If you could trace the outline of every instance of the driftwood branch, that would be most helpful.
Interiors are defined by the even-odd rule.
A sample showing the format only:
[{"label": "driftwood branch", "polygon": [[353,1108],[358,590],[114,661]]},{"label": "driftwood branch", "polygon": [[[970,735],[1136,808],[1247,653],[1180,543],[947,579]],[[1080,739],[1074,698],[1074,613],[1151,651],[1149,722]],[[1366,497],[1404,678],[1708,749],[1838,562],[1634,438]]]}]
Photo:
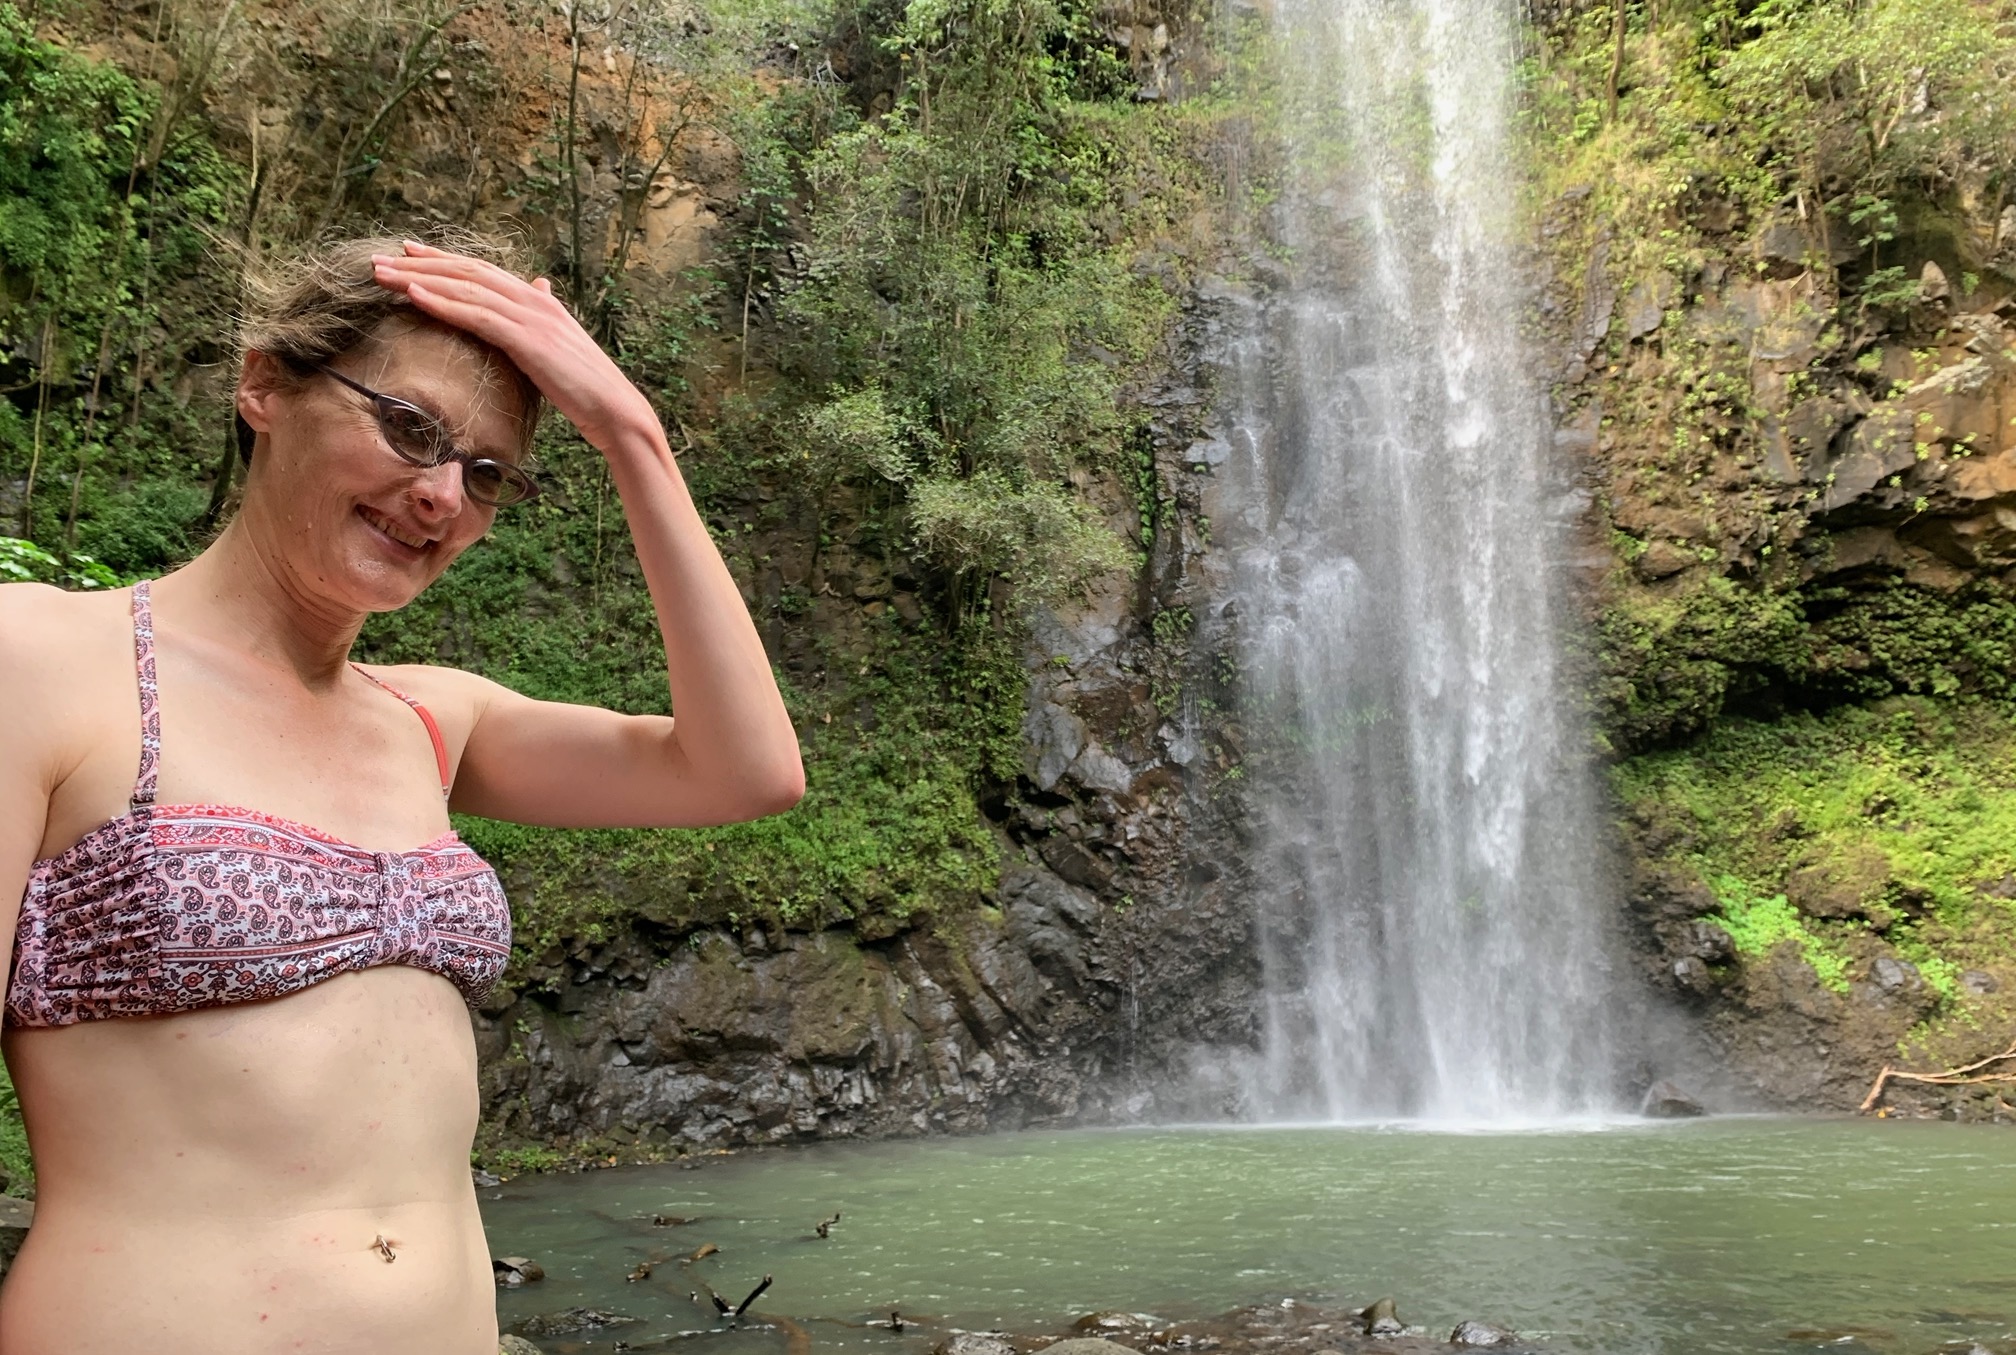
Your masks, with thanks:
[{"label": "driftwood branch", "polygon": [[1859,1113],[1868,1113],[1879,1103],[1888,1084],[1894,1080],[1939,1085],[1975,1085],[2016,1082],[2016,1072],[1983,1073],[1979,1071],[1992,1065],[2016,1058],[2016,1043],[2012,1043],[2006,1050],[1969,1064],[1933,1073],[1910,1072],[1885,1065],[1876,1078],[1868,1094],[1858,1109]]}]

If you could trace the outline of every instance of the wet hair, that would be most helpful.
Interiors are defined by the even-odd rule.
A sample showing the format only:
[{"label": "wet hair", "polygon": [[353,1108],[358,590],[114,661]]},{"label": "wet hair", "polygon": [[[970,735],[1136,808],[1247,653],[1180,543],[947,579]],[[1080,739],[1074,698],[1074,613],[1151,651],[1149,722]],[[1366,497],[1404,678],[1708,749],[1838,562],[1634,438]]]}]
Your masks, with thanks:
[{"label": "wet hair", "polygon": [[[270,356],[298,379],[311,375],[315,366],[385,339],[388,323],[404,320],[416,325],[436,324],[403,294],[376,283],[373,255],[401,255],[406,237],[489,262],[528,280],[534,276],[521,249],[508,239],[459,228],[437,227],[418,235],[348,238],[320,244],[285,259],[247,264],[244,274],[244,302],[236,333],[239,357],[253,350]],[[478,339],[443,326],[462,336],[519,395],[525,414],[521,424],[528,447],[545,403],[536,386],[504,355]],[[241,416],[236,417],[236,436],[240,457],[250,465],[256,433]]]}]

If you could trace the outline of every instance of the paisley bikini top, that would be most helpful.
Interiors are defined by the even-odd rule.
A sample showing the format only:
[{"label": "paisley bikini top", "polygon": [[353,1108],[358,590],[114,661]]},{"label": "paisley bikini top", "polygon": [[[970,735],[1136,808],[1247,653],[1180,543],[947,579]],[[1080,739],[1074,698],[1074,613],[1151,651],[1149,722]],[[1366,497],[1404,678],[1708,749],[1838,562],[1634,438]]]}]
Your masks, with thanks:
[{"label": "paisley bikini top", "polygon": [[[4,1016],[9,1027],[49,1027],[117,1017],[155,1015],[284,996],[334,976],[385,964],[411,965],[444,976],[474,1005],[485,997],[507,963],[511,938],[508,905],[495,871],[451,831],[417,849],[395,853],[366,851],[297,822],[227,805],[155,805],[161,728],[148,583],[134,587],[133,610],[142,728],[140,772],[126,813],[99,826],[66,851],[34,863],[22,902]],[[370,678],[417,711],[431,734],[446,795],[450,772],[437,726],[421,704]]]}]

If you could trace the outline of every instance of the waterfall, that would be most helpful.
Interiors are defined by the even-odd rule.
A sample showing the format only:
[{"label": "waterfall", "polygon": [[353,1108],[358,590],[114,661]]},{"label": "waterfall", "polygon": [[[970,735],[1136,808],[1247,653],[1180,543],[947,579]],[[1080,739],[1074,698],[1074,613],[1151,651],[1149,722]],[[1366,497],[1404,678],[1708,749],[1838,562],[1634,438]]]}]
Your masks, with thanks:
[{"label": "waterfall", "polygon": [[1605,1026],[1605,928],[1595,886],[1599,845],[1585,736],[1563,676],[1561,575],[1578,501],[1551,462],[1551,419],[1519,334],[1527,297],[1520,278],[1515,68],[1519,53],[1516,0],[1279,0],[1268,41],[1286,137],[1265,227],[1276,279],[1230,363],[1235,407],[1216,529],[1231,549],[1230,589],[1252,740],[1267,748],[1250,766],[1266,983],[1262,1055],[1242,1075],[1248,1112],[1267,1119],[1411,1118],[1503,1122],[1588,1114],[1606,1107],[1612,1080]]}]

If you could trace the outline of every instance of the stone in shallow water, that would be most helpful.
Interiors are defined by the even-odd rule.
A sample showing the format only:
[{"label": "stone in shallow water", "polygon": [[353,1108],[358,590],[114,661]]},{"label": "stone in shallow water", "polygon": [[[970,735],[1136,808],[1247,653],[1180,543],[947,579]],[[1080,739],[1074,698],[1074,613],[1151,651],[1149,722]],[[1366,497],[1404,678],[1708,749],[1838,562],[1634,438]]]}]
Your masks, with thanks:
[{"label": "stone in shallow water", "polygon": [[1405,1326],[1398,1318],[1395,1300],[1390,1297],[1385,1297],[1376,1301],[1364,1310],[1362,1316],[1364,1333],[1370,1336],[1398,1336],[1405,1333]]},{"label": "stone in shallow water", "polygon": [[1043,1348],[1039,1355],[1139,1355],[1132,1348],[1107,1339],[1095,1337],[1081,1337],[1065,1339]]},{"label": "stone in shallow water", "polygon": [[535,1345],[519,1336],[504,1333],[500,1338],[500,1345],[498,1355],[543,1355]]},{"label": "stone in shallow water", "polygon": [[1450,1344],[1463,1347],[1493,1347],[1508,1344],[1515,1338],[1510,1331],[1492,1324],[1469,1319],[1458,1325],[1451,1333]]},{"label": "stone in shallow water", "polygon": [[1153,1331],[1164,1325],[1160,1319],[1152,1315],[1119,1311],[1100,1311],[1083,1316],[1074,1323],[1074,1330],[1085,1332],[1114,1331]]},{"label": "stone in shallow water", "polygon": [[575,1334],[581,1332],[636,1322],[642,1320],[633,1316],[587,1307],[573,1307],[559,1312],[537,1315],[518,1324],[519,1332],[526,1337],[544,1339]]},{"label": "stone in shallow water", "polygon": [[959,1332],[940,1342],[934,1349],[933,1355],[1015,1355],[1013,1346],[1001,1336],[985,1333]]}]

